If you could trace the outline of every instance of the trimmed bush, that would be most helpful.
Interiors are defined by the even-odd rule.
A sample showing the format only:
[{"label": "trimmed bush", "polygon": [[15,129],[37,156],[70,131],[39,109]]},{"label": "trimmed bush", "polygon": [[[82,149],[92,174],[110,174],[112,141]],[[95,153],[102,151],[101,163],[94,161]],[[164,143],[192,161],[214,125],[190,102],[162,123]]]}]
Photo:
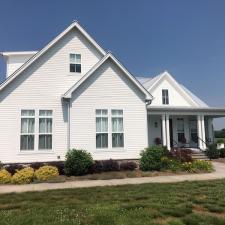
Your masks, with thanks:
[{"label": "trimmed bush", "polygon": [[19,164],[11,164],[9,165],[8,165],[4,168],[10,173],[12,174],[10,175],[14,175],[17,171],[22,169],[25,168],[23,165]]},{"label": "trimmed bush", "polygon": [[172,158],[164,157],[162,157],[161,160],[162,165],[162,169],[167,170],[176,171],[181,169],[181,163],[178,161]]},{"label": "trimmed bush", "polygon": [[47,165],[55,167],[58,169],[59,175],[65,175],[65,163],[62,161],[54,161],[52,162],[48,162]]},{"label": "trimmed bush", "polygon": [[137,163],[136,163],[132,161],[124,161],[126,162],[121,162],[120,166],[120,170],[127,170],[132,171],[136,169],[137,167]]},{"label": "trimmed bush", "polygon": [[2,169],[1,171],[0,169],[0,184],[6,184],[11,182],[11,175],[6,169]]},{"label": "trimmed bush", "polygon": [[67,175],[73,175],[77,176],[87,174],[91,167],[93,166],[94,162],[92,158],[91,154],[84,150],[83,150],[71,149],[73,150],[69,150],[66,155],[65,167],[65,171]]},{"label": "trimmed bush", "polygon": [[51,166],[46,166],[48,165],[40,167],[37,171],[36,169],[34,176],[35,174],[35,178],[36,178],[40,181],[46,181],[52,178],[59,176],[59,173],[57,167]]},{"label": "trimmed bush", "polygon": [[34,169],[30,167],[26,167],[26,168],[19,170],[12,176],[12,183],[17,184],[27,184],[32,182],[34,177]]},{"label": "trimmed bush", "polygon": [[164,155],[164,151],[163,147],[157,146],[152,146],[154,147],[147,148],[141,152],[140,167],[140,169],[144,171],[159,170],[162,168],[162,164],[161,159]]},{"label": "trimmed bush", "polygon": [[187,172],[193,173],[200,172],[212,172],[213,170],[213,166],[211,162],[202,160],[197,160],[192,162],[186,162],[182,164],[182,169]]},{"label": "trimmed bush", "polygon": [[225,158],[225,148],[223,148],[219,150],[220,152],[220,158]]},{"label": "trimmed bush", "polygon": [[220,152],[217,148],[216,144],[212,144],[210,145],[209,145],[207,150],[206,151],[207,156],[211,159],[216,159],[220,157]]}]

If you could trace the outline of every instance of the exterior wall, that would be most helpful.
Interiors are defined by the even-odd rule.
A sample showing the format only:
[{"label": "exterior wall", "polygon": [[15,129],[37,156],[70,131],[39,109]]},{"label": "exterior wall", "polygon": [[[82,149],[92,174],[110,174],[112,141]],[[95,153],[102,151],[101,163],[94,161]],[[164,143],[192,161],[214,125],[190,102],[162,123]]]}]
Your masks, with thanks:
[{"label": "exterior wall", "polygon": [[29,59],[34,55],[32,54],[25,54],[27,55],[21,54],[23,55],[16,55],[8,56],[6,57],[6,61],[7,65],[6,66],[6,77],[10,76],[13,72],[14,72],[20,67]]},{"label": "exterior wall", "polygon": [[160,138],[162,141],[162,126],[161,115],[148,115],[148,145],[151,146],[155,144],[155,140],[156,138]]},{"label": "exterior wall", "polygon": [[[155,88],[151,91],[150,91],[153,97],[154,96],[151,106],[184,106],[192,106],[186,99],[184,96],[182,96],[176,88],[177,87],[173,86],[172,82],[171,82],[166,79],[162,79],[161,83]],[[163,105],[162,102],[162,89],[168,89],[169,95],[169,105]]]},{"label": "exterior wall", "polygon": [[[70,116],[71,123],[70,132],[70,148],[82,148],[88,150],[93,156],[94,160],[109,159],[109,158],[116,159],[135,159],[139,158],[140,151],[148,146],[147,133],[147,114],[144,94],[139,92],[141,91],[126,77],[122,74],[123,72],[108,59],[100,68],[73,93],[72,98]],[[107,109],[111,111],[111,109],[123,109],[124,127],[124,148],[111,148],[111,128],[109,124],[109,147],[106,149],[96,149],[96,131],[95,110],[97,109]]]},{"label": "exterior wall", "polygon": [[[48,51],[36,61],[33,65],[28,68],[5,88],[0,93],[0,160],[5,163],[8,162],[24,162],[57,160],[57,156],[60,156],[62,160],[67,150],[67,114],[66,107],[62,104],[61,99],[62,94],[66,92],[73,84],[95,64],[99,61],[102,55],[75,29],[70,32]],[[21,109],[46,109],[53,110],[53,151],[39,151],[37,148],[38,134],[36,133],[35,142],[36,147],[35,151],[29,152],[20,152],[20,120]],[[69,69],[69,54],[74,52],[82,54],[82,74],[70,74]],[[38,131],[38,121],[36,118],[35,125],[36,131]]]}]

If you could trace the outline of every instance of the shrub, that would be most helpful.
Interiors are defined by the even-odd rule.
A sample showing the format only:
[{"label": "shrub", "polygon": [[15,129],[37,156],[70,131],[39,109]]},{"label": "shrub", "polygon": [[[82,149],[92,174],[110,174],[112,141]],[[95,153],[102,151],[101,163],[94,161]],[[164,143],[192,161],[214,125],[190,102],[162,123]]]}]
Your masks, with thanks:
[{"label": "shrub", "polygon": [[181,165],[180,162],[177,161],[177,160],[170,158],[166,157],[162,157],[161,160],[162,165],[162,169],[176,171],[180,169],[181,169]]},{"label": "shrub", "polygon": [[89,172],[90,173],[96,173],[112,171],[118,171],[120,170],[120,166],[118,161],[110,159],[111,160],[101,160],[95,161],[93,165],[90,167]]},{"label": "shrub", "polygon": [[82,150],[72,149],[67,152],[66,157],[65,166],[65,170],[66,174],[71,175],[82,175],[87,174],[94,162],[93,161],[91,154],[84,150]]},{"label": "shrub", "polygon": [[163,147],[157,146],[152,146],[154,147],[147,148],[141,152],[140,167],[141,170],[145,171],[156,170],[160,170],[162,166],[161,158],[162,158],[164,154],[164,150]]},{"label": "shrub", "polygon": [[34,169],[30,167],[26,167],[26,168],[19,170],[12,176],[12,183],[19,184],[27,184],[32,182],[34,177]]},{"label": "shrub", "polygon": [[223,148],[219,150],[220,152],[220,156],[221,158],[225,158],[225,148]]},{"label": "shrub", "polygon": [[206,151],[207,156],[211,159],[216,159],[220,157],[220,152],[217,148],[215,144],[210,144],[212,145],[209,145],[207,150]]},{"label": "shrub", "polygon": [[20,170],[26,167],[22,166],[24,165],[18,164],[9,164],[11,165],[7,165],[5,168],[7,171],[13,175],[18,171],[16,170]]},{"label": "shrub", "polygon": [[121,162],[120,166],[120,170],[128,170],[132,171],[136,169],[137,167],[137,163],[136,163],[132,161],[124,161],[126,162]]},{"label": "shrub", "polygon": [[35,171],[35,178],[36,178],[41,181],[45,181],[50,179],[51,178],[57,177],[59,174],[57,167],[51,166],[46,166],[48,165],[44,166],[43,166],[39,168],[39,169]]},{"label": "shrub", "polygon": [[211,162],[202,160],[197,160],[192,162],[186,162],[182,164],[183,171],[184,170],[188,172],[195,173],[200,171],[205,172],[212,172],[213,170],[213,166]]},{"label": "shrub", "polygon": [[192,161],[192,157],[191,155],[192,151],[189,149],[175,148],[177,149],[174,149],[170,152],[168,153],[169,157],[171,157],[181,162],[190,162]]},{"label": "shrub", "polygon": [[47,165],[57,167],[59,174],[60,175],[65,175],[65,163],[62,161],[52,161],[54,162],[50,162],[46,163]]},{"label": "shrub", "polygon": [[3,184],[10,183],[11,181],[11,175],[6,169],[2,169],[1,171],[0,169],[0,183]]},{"label": "shrub", "polygon": [[221,138],[217,140],[217,143],[220,144],[224,144],[225,143],[224,139]]}]

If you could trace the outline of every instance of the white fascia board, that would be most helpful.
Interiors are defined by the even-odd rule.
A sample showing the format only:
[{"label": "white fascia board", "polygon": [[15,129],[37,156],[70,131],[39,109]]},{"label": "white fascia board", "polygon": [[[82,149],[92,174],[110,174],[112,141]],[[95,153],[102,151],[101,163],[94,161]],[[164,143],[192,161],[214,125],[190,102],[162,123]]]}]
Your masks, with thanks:
[{"label": "white fascia board", "polygon": [[89,77],[109,58],[111,58],[116,65],[120,68],[135,85],[146,95],[146,100],[152,100],[153,97],[152,96],[142,85],[134,76],[130,74],[124,66],[110,53],[106,53],[108,54],[106,55],[91,69],[76,83],[61,97],[66,98],[71,98],[72,93]]},{"label": "white fascia board", "polygon": [[55,44],[65,35],[72,29],[75,27],[94,45],[104,56],[107,53],[93,40],[95,39],[91,38],[89,34],[79,25],[77,21],[74,21],[73,23],[62,32],[54,39],[41,50],[34,55],[18,69],[3,82],[0,86],[0,91],[14,79],[29,66],[34,62],[41,56],[50,48]]}]

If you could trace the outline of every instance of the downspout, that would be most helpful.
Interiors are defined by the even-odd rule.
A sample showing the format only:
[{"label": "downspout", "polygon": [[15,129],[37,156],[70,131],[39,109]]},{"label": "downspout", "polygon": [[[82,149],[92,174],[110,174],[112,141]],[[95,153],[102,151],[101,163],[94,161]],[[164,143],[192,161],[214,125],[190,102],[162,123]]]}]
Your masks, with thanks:
[{"label": "downspout", "polygon": [[71,121],[70,116],[70,112],[71,104],[70,99],[65,99],[67,104],[67,117],[68,115],[67,122],[67,150],[71,149],[70,148],[70,125]]},{"label": "downspout", "polygon": [[148,122],[149,124],[148,117],[148,110],[147,106],[151,104],[152,103],[152,99],[146,99],[145,101],[146,105],[146,109],[147,123],[147,146],[145,147],[149,147],[149,125]]}]

